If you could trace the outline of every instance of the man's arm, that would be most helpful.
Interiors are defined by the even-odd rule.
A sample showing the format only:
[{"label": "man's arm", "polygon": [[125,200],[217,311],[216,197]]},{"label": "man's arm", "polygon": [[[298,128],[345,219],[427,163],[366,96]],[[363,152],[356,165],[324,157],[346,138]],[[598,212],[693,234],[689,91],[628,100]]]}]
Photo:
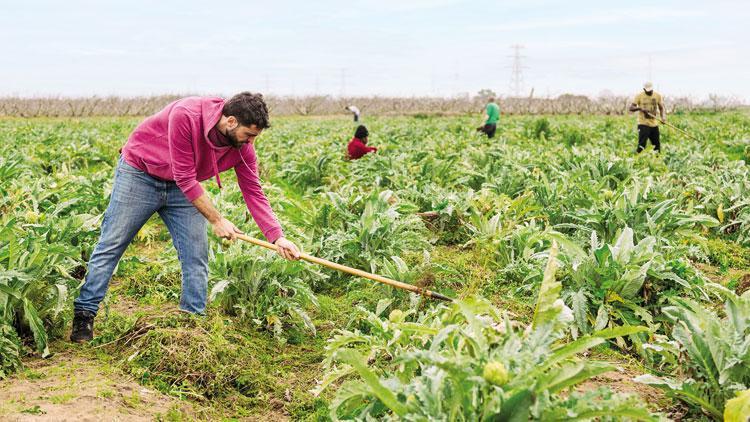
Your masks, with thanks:
[{"label": "man's arm", "polygon": [[629,110],[630,112],[634,112],[641,111],[641,108],[634,102],[630,104]]},{"label": "man's arm", "polygon": [[192,202],[193,204],[206,219],[211,223],[214,234],[219,237],[231,240],[235,240],[237,233],[243,233],[231,222],[222,216],[212,203],[207,193],[204,193],[193,201]]},{"label": "man's arm", "polygon": [[482,124],[483,126],[489,119],[489,115],[487,111],[487,107],[485,105],[485,107],[482,111],[482,113],[481,113],[483,117]]},{"label": "man's arm", "polygon": [[658,106],[661,118],[662,121],[666,121],[666,111],[664,103],[662,98],[660,98],[660,100],[658,104]]},{"label": "man's arm", "polygon": [[284,237],[281,227],[262,189],[257,172],[257,164],[252,146],[244,146],[238,153],[247,155],[234,167],[238,182],[247,206],[254,220],[268,240],[278,246],[277,252],[286,259],[295,260],[299,259],[300,252],[296,245]]},{"label": "man's arm", "polygon": [[235,233],[242,233],[230,222],[221,216],[196,178],[194,153],[192,143],[192,132],[197,129],[193,127],[185,109],[175,107],[169,117],[168,140],[174,178],[177,185],[182,191],[186,197],[212,225],[213,231],[217,236],[231,240],[235,240]]},{"label": "man's arm", "polygon": [[[191,203],[193,204],[212,225],[214,234],[219,237],[228,239],[234,241],[237,233],[242,234],[244,233],[231,222],[222,216],[213,204],[208,196],[205,192]],[[278,246],[278,253],[283,257],[290,260],[298,260],[300,256],[300,252],[296,245],[282,236],[272,242]]]}]

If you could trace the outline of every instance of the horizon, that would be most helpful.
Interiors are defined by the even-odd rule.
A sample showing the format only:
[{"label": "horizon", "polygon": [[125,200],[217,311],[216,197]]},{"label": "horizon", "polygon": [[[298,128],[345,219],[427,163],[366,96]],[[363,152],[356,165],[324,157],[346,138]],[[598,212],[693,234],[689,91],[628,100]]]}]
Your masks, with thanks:
[{"label": "horizon", "polygon": [[750,5],[735,0],[710,3],[668,1],[657,6],[640,0],[623,7],[607,7],[592,1],[568,2],[535,0],[521,4],[507,2],[443,0],[330,2],[321,5],[296,2],[289,4],[234,3],[210,9],[195,1],[151,4],[141,0],[103,4],[80,0],[59,4],[42,0],[9,5],[0,19],[0,34],[16,42],[4,43],[0,57],[0,96],[29,98],[62,97],[129,97],[171,95],[177,92],[227,95],[248,89],[271,96],[396,97],[452,97],[476,94],[481,89],[490,89],[505,98],[512,95],[513,45],[522,44],[518,92],[523,97],[552,98],[566,93],[596,98],[603,95],[630,96],[638,92],[643,82],[652,79],[658,91],[668,97],[688,97],[702,102],[712,94],[748,102],[750,91],[745,69],[750,63],[750,30],[745,23],[750,15]]},{"label": "horizon", "polygon": [[[213,96],[227,99],[238,93],[218,93],[207,92],[203,93],[168,93],[137,95],[101,95],[97,94],[72,96],[64,95],[47,95],[25,96],[0,94],[0,101],[12,99],[25,100],[50,100],[54,101],[67,100],[110,99],[130,100],[145,99],[164,97],[184,98],[188,97]],[[320,93],[316,94],[299,94],[295,95],[287,94],[282,95],[278,94],[258,92],[266,98],[272,98],[281,100],[290,99],[316,98],[327,98],[331,100],[362,99],[414,99],[437,100],[472,100],[482,97],[479,93],[461,93],[449,95],[414,95],[406,96],[384,95],[378,94],[341,96],[337,94]],[[495,94],[495,101],[514,100],[556,100],[563,96],[585,97],[592,101],[605,101],[611,98],[616,99],[629,98],[633,95],[622,94],[588,95],[569,92],[563,92],[550,97],[535,95],[530,98],[524,95],[517,97],[501,93]],[[710,97],[702,98],[691,96],[679,96],[662,94],[666,98],[686,100],[695,105],[710,101]],[[737,100],[736,104],[742,107],[750,106],[745,99],[729,96],[719,96],[719,100]]]}]

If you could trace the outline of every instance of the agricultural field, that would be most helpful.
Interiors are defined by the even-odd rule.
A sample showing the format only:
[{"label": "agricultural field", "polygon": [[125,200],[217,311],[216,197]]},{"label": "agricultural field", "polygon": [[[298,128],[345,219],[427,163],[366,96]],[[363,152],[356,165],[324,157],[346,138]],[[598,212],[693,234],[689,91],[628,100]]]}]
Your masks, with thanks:
[{"label": "agricultural field", "polygon": [[[648,150],[636,156],[635,118],[626,116],[503,116],[494,140],[475,133],[478,117],[382,117],[365,120],[378,152],[352,162],[343,158],[355,126],[343,117],[278,117],[256,143],[264,189],[288,236],[310,254],[440,292],[456,299],[453,303],[436,302],[306,263],[285,261],[273,253],[242,242],[228,243],[213,237],[210,249],[210,306],[205,318],[176,312],[180,291],[179,263],[166,228],[156,216],[145,225],[119,265],[95,325],[96,339],[89,345],[68,344],[73,299],[82,282],[108,200],[118,151],[141,118],[0,118],[0,419],[37,415],[75,415],[85,409],[108,409],[108,417],[172,420],[243,418],[251,420],[665,420],[741,420],[750,413],[750,182],[750,114],[739,112],[671,114],[669,122],[700,138],[695,141],[662,127],[662,155]],[[220,191],[213,180],[203,183],[227,218],[255,237],[261,237],[229,172]]]}]

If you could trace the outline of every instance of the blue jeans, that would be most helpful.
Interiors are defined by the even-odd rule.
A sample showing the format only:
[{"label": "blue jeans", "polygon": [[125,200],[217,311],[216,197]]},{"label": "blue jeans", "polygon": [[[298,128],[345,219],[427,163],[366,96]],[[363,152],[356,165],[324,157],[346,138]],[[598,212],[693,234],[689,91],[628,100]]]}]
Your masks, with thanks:
[{"label": "blue jeans", "polygon": [[104,215],[100,238],[89,261],[86,278],[79,295],[74,302],[75,310],[85,310],[95,313],[106,294],[111,277],[118,262],[135,235],[154,213],[158,212],[170,232],[181,264],[182,276],[182,291],[179,309],[193,313],[204,314],[206,305],[208,274],[208,253],[207,220],[184,195],[174,182],[159,180],[127,164],[121,157],[116,168],[114,183],[109,205]]}]

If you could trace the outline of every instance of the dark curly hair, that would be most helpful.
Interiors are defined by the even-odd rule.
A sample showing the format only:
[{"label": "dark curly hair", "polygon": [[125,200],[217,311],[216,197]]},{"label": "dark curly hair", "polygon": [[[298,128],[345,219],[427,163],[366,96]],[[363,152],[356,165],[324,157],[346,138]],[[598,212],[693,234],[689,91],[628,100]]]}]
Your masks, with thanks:
[{"label": "dark curly hair", "polygon": [[248,127],[252,125],[256,125],[258,129],[264,129],[270,127],[270,123],[268,113],[268,109],[262,95],[258,93],[245,92],[241,92],[225,102],[222,113],[225,116],[234,116],[241,125]]},{"label": "dark curly hair", "polygon": [[354,136],[356,138],[360,139],[364,139],[368,137],[369,133],[367,129],[364,125],[359,125],[356,130]]}]

